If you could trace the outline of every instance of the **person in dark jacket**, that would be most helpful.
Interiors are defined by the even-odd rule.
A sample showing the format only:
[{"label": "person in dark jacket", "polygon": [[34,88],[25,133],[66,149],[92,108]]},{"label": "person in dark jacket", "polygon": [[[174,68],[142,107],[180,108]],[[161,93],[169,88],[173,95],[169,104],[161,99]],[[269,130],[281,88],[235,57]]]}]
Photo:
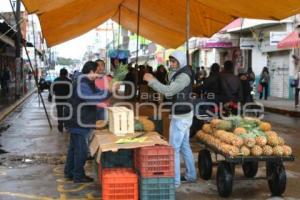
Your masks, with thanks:
[{"label": "person in dark jacket", "polygon": [[224,106],[225,111],[224,109],[225,114],[237,114],[237,103],[243,102],[242,101],[242,88],[240,80],[238,76],[234,75],[234,66],[232,61],[226,61],[224,64],[224,70],[220,75],[221,88],[220,99]]},{"label": "person in dark jacket", "polygon": [[251,83],[253,80],[253,75],[251,73],[245,72],[245,71],[242,67],[240,70],[239,68],[239,73],[238,75],[240,79],[242,88],[242,93],[243,99],[242,103],[244,104],[246,103],[253,102],[253,99],[251,94],[252,90],[252,86]]},{"label": "person in dark jacket", "polygon": [[220,65],[217,63],[213,63],[215,64],[212,64],[209,76],[205,79],[201,88],[202,91],[204,92],[206,99],[211,100],[214,102],[218,103],[220,98],[221,87],[220,76]]},{"label": "person in dark jacket", "polygon": [[155,76],[158,81],[163,84],[167,84],[168,82],[168,75],[167,71],[163,65],[159,65],[156,72],[155,71]]},{"label": "person in dark jacket", "polygon": [[[88,152],[88,148],[87,141],[92,127],[95,127],[96,119],[96,104],[102,101],[107,99],[110,95],[109,91],[104,90],[100,90],[95,87],[95,81],[100,75],[95,73],[97,67],[97,63],[89,61],[84,64],[82,71],[82,75],[80,75],[75,83],[73,83],[73,90],[72,97],[68,100],[72,108],[70,112],[71,116],[71,120],[68,120],[67,127],[70,133],[70,142],[69,144],[67,158],[64,171],[64,174],[67,179],[72,179],[76,183],[92,182],[94,180],[87,176],[84,171],[84,166],[87,158]],[[113,89],[109,88],[110,92]]]},{"label": "person in dark jacket", "polygon": [[58,124],[58,128],[59,132],[63,132],[64,122],[62,119],[65,117],[65,113],[66,107],[65,103],[67,102],[69,97],[70,97],[71,87],[72,84],[70,79],[66,76],[68,76],[68,71],[64,68],[63,67],[60,71],[60,76],[54,80],[53,85],[53,94],[55,95],[55,99],[57,111]]},{"label": "person in dark jacket", "polygon": [[260,93],[260,99],[262,99],[263,97],[263,93],[264,95],[264,99],[267,100],[268,96],[268,92],[269,88],[270,77],[269,72],[267,67],[264,67],[261,73],[259,82],[262,86],[263,89],[262,90]]}]

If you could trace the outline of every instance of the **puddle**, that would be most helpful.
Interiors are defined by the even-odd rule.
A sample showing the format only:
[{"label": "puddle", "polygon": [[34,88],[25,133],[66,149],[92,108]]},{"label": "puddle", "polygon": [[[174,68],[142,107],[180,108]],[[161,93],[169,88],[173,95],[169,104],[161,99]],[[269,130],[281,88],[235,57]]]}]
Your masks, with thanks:
[{"label": "puddle", "polygon": [[[5,125],[7,126],[1,126],[0,129],[0,133],[4,132],[5,131],[8,129],[9,129],[10,125]],[[1,134],[0,135],[1,137]]]},{"label": "puddle", "polygon": [[0,149],[0,154],[4,154],[9,153],[7,151]]}]

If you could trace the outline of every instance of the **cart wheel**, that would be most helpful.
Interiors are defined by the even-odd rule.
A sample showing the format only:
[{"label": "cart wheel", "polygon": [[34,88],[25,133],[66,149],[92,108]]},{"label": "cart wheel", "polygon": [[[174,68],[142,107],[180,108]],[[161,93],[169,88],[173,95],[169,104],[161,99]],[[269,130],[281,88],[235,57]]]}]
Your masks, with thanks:
[{"label": "cart wheel", "polygon": [[230,164],[224,161],[223,161],[218,164],[217,173],[217,178],[216,176],[217,181],[217,184],[218,192],[221,197],[228,197],[232,193],[233,181],[233,177],[232,170]]},{"label": "cart wheel", "polygon": [[258,163],[257,161],[253,161],[251,162],[244,162],[242,165],[243,170],[244,174],[247,178],[252,178],[256,176],[258,169]]},{"label": "cart wheel", "polygon": [[267,163],[267,168],[268,182],[269,188],[273,196],[280,196],[285,192],[286,186],[286,174],[285,169],[283,165],[282,161],[276,161],[278,162],[270,161],[268,162]]},{"label": "cart wheel", "polygon": [[198,166],[200,177],[205,180],[209,180],[211,178],[212,174],[212,160],[210,152],[207,150],[201,150],[198,155]]}]

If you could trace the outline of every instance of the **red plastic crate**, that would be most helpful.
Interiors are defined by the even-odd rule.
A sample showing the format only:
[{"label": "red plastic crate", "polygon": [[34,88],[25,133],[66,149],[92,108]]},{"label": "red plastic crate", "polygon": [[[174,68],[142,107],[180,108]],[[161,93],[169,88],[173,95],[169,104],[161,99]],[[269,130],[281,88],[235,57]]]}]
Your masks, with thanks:
[{"label": "red plastic crate", "polygon": [[144,147],[136,150],[135,153],[135,165],[136,169],[140,172],[141,177],[149,178],[156,177],[174,177],[174,151],[172,147],[170,146],[153,146],[151,147]]},{"label": "red plastic crate", "polygon": [[102,175],[103,171],[101,162],[99,162],[98,165],[98,177],[99,183],[101,186],[102,182]]},{"label": "red plastic crate", "polygon": [[102,170],[102,199],[105,200],[138,200],[138,176],[134,172],[132,169],[118,168],[107,168]]}]

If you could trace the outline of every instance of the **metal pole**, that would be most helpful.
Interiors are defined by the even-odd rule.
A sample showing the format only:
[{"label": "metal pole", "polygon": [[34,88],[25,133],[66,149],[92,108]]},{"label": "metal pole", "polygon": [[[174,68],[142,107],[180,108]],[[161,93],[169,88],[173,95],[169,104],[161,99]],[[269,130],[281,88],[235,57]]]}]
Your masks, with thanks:
[{"label": "metal pole", "polygon": [[[37,59],[37,55],[36,51],[35,47],[36,49],[36,45],[35,38],[36,40],[35,33],[35,29],[34,25],[33,16],[31,17],[32,21],[31,24],[32,22],[33,41],[34,49],[34,54],[35,68],[35,72],[38,79],[38,74]],[[38,94],[38,104],[40,107],[40,99]]]},{"label": "metal pole", "polygon": [[136,51],[137,49],[136,56],[136,65],[138,65],[139,48],[139,42],[140,26],[140,14],[141,0],[138,0],[138,9],[137,24],[137,42]]},{"label": "metal pole", "polygon": [[16,48],[15,52],[16,60],[16,67],[15,86],[15,94],[16,98],[19,98],[21,94],[20,95],[21,79],[21,74],[20,74],[22,70],[21,61],[21,52],[22,44],[21,46],[22,40],[21,30],[19,22],[21,18],[20,11],[21,5],[21,1],[19,0],[17,0],[16,5],[16,12],[14,11],[12,3],[10,1],[13,11],[15,15],[17,29],[16,42]]},{"label": "metal pole", "polygon": [[121,31],[121,5],[119,5],[119,9],[118,24],[119,24],[118,31],[118,43],[117,52],[119,56],[120,45]]},{"label": "metal pole", "polygon": [[191,65],[190,64],[189,57],[189,44],[190,28],[190,0],[186,0],[186,50],[187,66]]},{"label": "metal pole", "polygon": [[[39,89],[38,90],[38,95],[40,98],[45,112],[47,119],[50,129],[52,129],[52,125],[48,114],[47,109],[46,110],[45,104]],[[25,48],[24,46],[25,50],[29,63],[31,70],[34,70],[33,65],[32,67],[31,59],[30,59],[28,51],[26,45]],[[37,89],[38,87],[38,80],[37,75],[34,75],[35,82]]]},{"label": "metal pole", "polygon": [[[48,122],[50,129],[52,129],[52,124],[51,124],[47,110],[41,94],[38,88],[38,93],[38,94],[40,97],[42,101],[43,106]],[[27,57],[32,71],[33,71],[33,68],[26,45],[26,44],[24,45],[23,43]],[[20,19],[20,15],[19,17],[19,21],[17,15],[17,14],[13,8],[13,6],[11,2],[10,0],[10,2],[15,19],[17,24],[19,24]],[[38,87],[38,84],[37,76],[35,73],[34,76],[35,82],[37,89]],[[22,43],[20,41],[19,46],[20,48],[22,44]],[[18,8],[18,3],[20,3],[20,0],[18,0],[17,5]],[[19,50],[19,55],[20,57],[21,53]],[[20,11],[20,4],[19,6],[19,13]],[[16,64],[17,62],[17,57],[16,59]],[[16,54],[17,56],[17,52],[16,50]],[[25,39],[24,42],[26,42]]]}]

